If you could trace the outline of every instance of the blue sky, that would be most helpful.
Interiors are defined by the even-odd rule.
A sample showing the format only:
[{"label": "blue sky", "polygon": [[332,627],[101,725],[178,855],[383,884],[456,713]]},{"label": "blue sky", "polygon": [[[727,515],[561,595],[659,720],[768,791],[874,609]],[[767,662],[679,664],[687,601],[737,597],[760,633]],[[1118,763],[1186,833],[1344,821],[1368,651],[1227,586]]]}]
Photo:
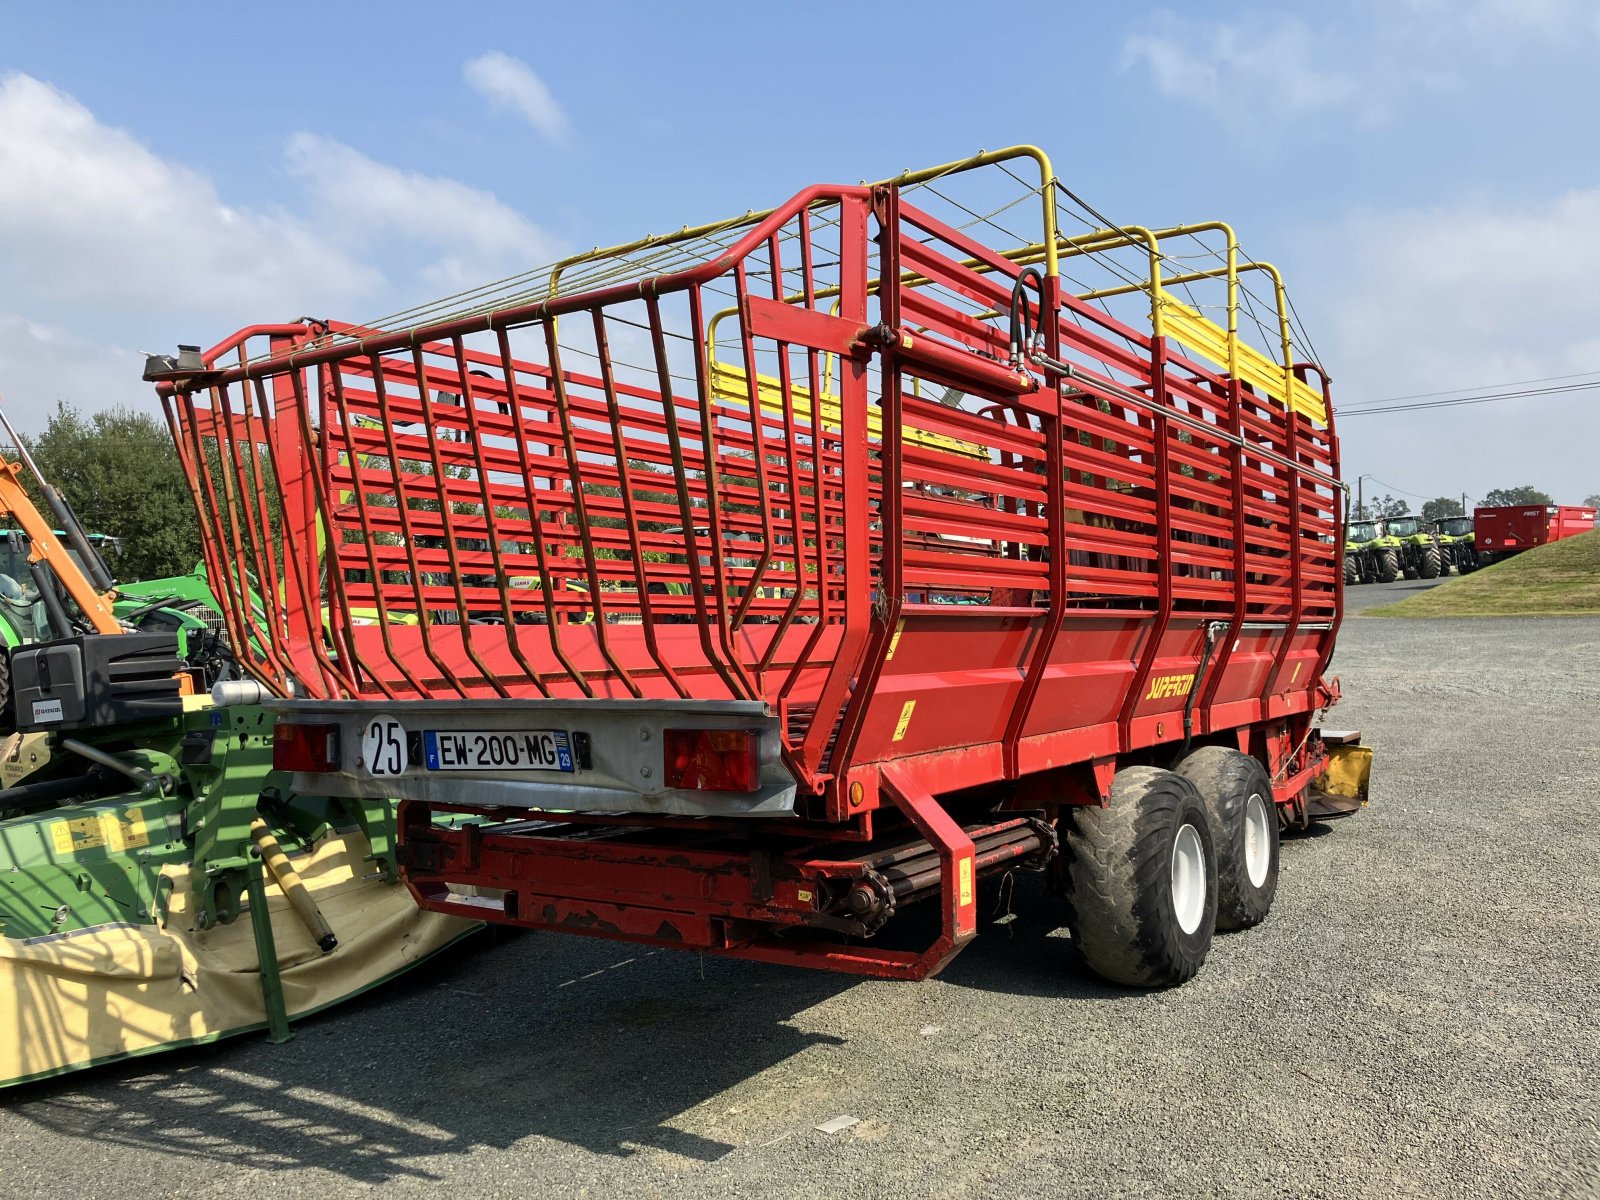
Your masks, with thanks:
[{"label": "blue sky", "polygon": [[[1584,372],[1600,383],[1600,157],[1594,155],[1600,8],[1588,0],[1332,0],[1328,4],[1080,5],[629,4],[328,7],[275,14],[261,6],[137,5],[0,5],[0,395],[25,428],[38,428],[53,403],[150,405],[137,351],[219,340],[239,325],[311,313],[360,319],[587,247],[775,203],[810,182],[875,178],[1017,141],[1044,145],[1068,185],[1120,220],[1152,226],[1221,217],[1235,224],[1252,254],[1280,264],[1343,404]],[[1344,421],[1346,477],[1367,473],[1418,498],[1531,482],[1572,503],[1600,489],[1600,390]]]}]

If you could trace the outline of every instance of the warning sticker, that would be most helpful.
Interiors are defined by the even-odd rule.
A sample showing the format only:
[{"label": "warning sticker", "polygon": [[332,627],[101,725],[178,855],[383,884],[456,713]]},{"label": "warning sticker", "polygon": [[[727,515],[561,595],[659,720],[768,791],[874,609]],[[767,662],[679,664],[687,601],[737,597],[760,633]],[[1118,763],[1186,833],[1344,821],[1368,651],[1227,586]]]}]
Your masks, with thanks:
[{"label": "warning sticker", "polygon": [[137,808],[126,811],[126,820],[122,820],[114,813],[106,813],[69,820],[53,822],[49,827],[54,851],[61,855],[72,855],[80,852],[105,846],[116,852],[149,845],[149,834],[142,814]]},{"label": "warning sticker", "polygon": [[916,700],[907,700],[903,707],[893,734],[892,741],[897,743],[903,739],[906,733],[916,705]]},{"label": "warning sticker", "polygon": [[961,859],[958,866],[958,904],[963,907],[973,904],[973,859],[969,856]]},{"label": "warning sticker", "polygon": [[895,630],[891,638],[885,657],[886,662],[892,660],[895,654],[905,627],[905,619],[901,618],[897,623]]}]

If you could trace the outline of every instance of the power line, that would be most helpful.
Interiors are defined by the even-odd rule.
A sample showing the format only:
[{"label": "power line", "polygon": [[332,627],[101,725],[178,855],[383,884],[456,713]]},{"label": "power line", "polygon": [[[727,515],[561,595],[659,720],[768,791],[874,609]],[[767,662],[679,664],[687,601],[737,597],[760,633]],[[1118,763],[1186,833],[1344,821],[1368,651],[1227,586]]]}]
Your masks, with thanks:
[{"label": "power line", "polygon": [[1393,492],[1399,492],[1403,495],[1424,500],[1431,500],[1437,498],[1415,493],[1388,483],[1371,474],[1365,474],[1361,478],[1369,479],[1389,489]]},{"label": "power line", "polygon": [[1479,404],[1511,399],[1569,395],[1600,389],[1600,379],[1589,383],[1559,385],[1555,387],[1518,389],[1478,396],[1459,396],[1447,399],[1419,401],[1415,403],[1375,403],[1365,407],[1339,408],[1339,416],[1345,417],[1413,411]]},{"label": "power line", "polygon": [[1599,375],[1600,371],[1583,372],[1515,381],[1505,381],[1498,383],[1473,387],[1460,387],[1433,392],[1396,396],[1373,401],[1374,404],[1386,404],[1392,402],[1447,396],[1461,395],[1494,389],[1512,387]]}]

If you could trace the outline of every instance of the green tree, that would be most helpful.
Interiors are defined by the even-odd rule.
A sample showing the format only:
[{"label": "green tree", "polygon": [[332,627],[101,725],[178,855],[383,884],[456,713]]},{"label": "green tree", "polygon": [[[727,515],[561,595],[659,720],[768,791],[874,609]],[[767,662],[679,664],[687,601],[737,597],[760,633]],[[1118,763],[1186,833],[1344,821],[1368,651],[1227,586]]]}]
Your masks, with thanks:
[{"label": "green tree", "polygon": [[1393,518],[1407,516],[1410,512],[1408,502],[1386,494],[1380,498],[1375,498],[1369,501],[1367,506],[1373,518]]},{"label": "green tree", "polygon": [[66,495],[85,530],[117,537],[123,545],[114,568],[118,577],[126,581],[188,573],[202,555],[190,494],[168,428],[152,414],[121,407],[86,415],[62,401],[42,434],[24,440],[46,478]]},{"label": "green tree", "polygon": [[1600,508],[1600,493],[1595,493],[1586,497],[1583,502],[1584,506]]},{"label": "green tree", "polygon": [[1529,485],[1524,485],[1516,487],[1490,490],[1485,497],[1484,504],[1488,507],[1500,507],[1504,506],[1549,504],[1553,503],[1552,497],[1546,493]]},{"label": "green tree", "polygon": [[1460,500],[1452,497],[1442,496],[1424,503],[1421,510],[1421,515],[1424,520],[1429,522],[1444,518],[1464,515],[1464,510]]}]

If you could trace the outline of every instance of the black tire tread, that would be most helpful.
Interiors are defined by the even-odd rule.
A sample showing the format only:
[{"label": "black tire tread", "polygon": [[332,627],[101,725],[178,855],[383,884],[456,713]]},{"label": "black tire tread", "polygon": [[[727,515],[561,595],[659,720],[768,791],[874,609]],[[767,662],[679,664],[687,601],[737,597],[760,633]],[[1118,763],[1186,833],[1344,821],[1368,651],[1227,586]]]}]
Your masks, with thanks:
[{"label": "black tire tread", "polygon": [[1436,546],[1425,546],[1421,553],[1419,572],[1422,579],[1435,579],[1441,574],[1442,564],[1441,550]]},{"label": "black tire tread", "polygon": [[[1128,767],[1116,774],[1109,806],[1076,808],[1065,823],[1067,882],[1072,939],[1090,968],[1107,980],[1130,986],[1154,988],[1177,986],[1197,973],[1210,943],[1216,899],[1214,858],[1202,800],[1189,782],[1175,773],[1151,767]],[[1174,830],[1184,816],[1197,817],[1207,860],[1207,910],[1195,935],[1184,935],[1177,924],[1170,900],[1170,846]]]}]

